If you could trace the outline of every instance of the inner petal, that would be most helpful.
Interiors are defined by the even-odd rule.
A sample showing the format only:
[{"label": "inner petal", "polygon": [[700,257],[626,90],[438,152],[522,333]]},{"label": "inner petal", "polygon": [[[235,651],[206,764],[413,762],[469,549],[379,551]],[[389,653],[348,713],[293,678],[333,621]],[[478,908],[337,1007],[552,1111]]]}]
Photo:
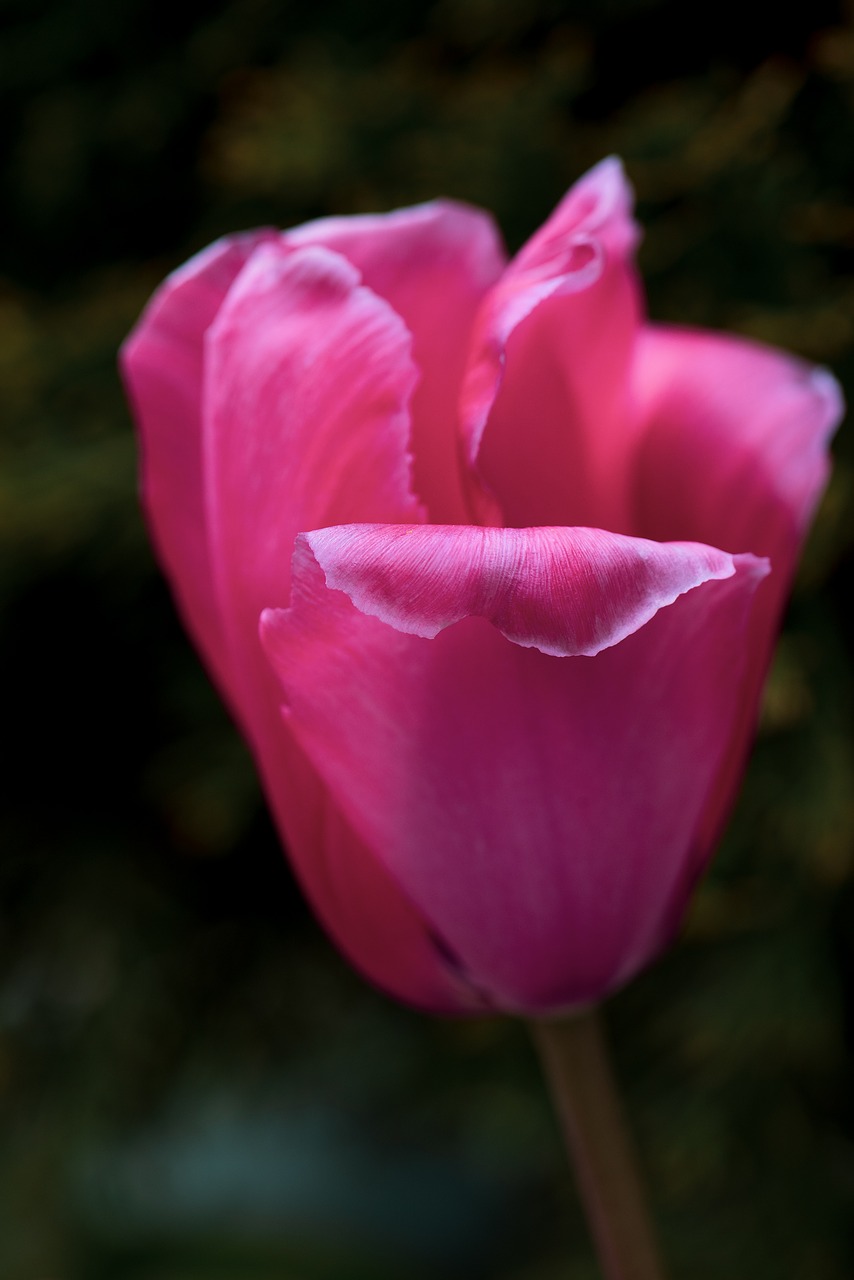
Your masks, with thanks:
[{"label": "inner petal", "polygon": [[504,524],[513,527],[564,525],[597,527],[628,534],[635,534],[629,491],[629,478],[635,442],[627,376],[638,322],[638,308],[633,279],[622,269],[612,267],[587,291],[545,299],[512,333],[507,343],[505,374],[482,439],[477,469],[500,506]]}]

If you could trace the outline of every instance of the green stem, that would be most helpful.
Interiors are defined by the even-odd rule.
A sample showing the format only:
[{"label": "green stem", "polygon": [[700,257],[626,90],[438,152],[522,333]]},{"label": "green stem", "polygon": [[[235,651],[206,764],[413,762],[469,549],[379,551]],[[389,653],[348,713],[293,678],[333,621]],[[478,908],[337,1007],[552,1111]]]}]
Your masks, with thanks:
[{"label": "green stem", "polygon": [[629,1136],[624,1123],[598,1013],[595,1009],[558,1021],[533,1021],[532,1030],[554,1101],[606,1280],[665,1280],[657,1249]]}]

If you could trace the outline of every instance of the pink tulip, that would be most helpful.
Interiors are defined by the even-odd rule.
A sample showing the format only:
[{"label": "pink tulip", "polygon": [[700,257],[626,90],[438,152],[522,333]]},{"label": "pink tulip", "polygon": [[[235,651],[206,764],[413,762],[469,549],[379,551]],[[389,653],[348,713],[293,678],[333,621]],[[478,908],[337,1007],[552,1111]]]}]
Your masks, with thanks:
[{"label": "pink tulip", "polygon": [[282,234],[268,229],[226,238],[191,260],[160,287],[123,351],[124,372],[142,436],[144,498],[154,539],[188,627],[253,749],[269,801],[308,897],[346,954],[371,979],[403,1000],[438,1011],[556,1012],[596,1001],[629,979],[671,940],[730,809],[756,720],[760,691],[802,540],[828,476],[827,441],[842,411],[832,376],[750,341],[647,323],[635,266],[631,194],[617,160],[607,159],[584,177],[509,265],[488,214],[444,200],[386,215],[321,220]]}]

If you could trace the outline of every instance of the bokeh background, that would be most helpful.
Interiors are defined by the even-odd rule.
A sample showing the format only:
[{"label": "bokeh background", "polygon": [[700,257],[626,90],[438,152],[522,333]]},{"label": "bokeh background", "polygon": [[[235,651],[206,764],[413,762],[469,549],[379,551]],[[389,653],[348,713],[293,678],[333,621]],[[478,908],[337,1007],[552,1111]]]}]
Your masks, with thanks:
[{"label": "bokeh background", "polygon": [[[509,1021],[442,1022],[396,1007],[350,972],[309,916],[264,812],[249,759],[181,630],[146,541],[136,497],[134,441],[115,372],[116,348],[162,275],[225,230],[389,207],[444,194],[491,207],[515,250],[583,169],[611,151],[625,157],[647,233],[640,256],[654,316],[753,334],[833,366],[854,399],[854,11],[837,0],[797,0],[754,33],[750,0],[691,6],[680,0],[313,0],[2,0],[0,7],[0,169],[4,186],[0,262],[0,588],[4,749],[0,885],[0,1274],[7,1280],[590,1280],[597,1272],[525,1030]],[[767,695],[760,736],[735,820],[674,952],[611,1003],[611,1034],[674,1280],[849,1280],[854,1270],[854,744],[852,732],[852,433],[842,429],[836,473],[802,568]]]}]

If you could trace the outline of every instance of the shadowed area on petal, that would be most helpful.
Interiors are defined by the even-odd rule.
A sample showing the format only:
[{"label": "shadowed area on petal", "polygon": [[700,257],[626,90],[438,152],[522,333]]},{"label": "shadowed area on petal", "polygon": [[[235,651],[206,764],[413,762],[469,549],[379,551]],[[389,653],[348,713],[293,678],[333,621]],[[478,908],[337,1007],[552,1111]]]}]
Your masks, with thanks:
[{"label": "shadowed area on petal", "polygon": [[[322,807],[307,857],[296,857],[296,872],[323,925],[352,964],[383,991],[429,1012],[445,1014],[484,1011],[484,997],[467,981],[460,962],[438,930],[415,908],[394,876],[357,835],[326,791],[318,798]],[[272,808],[283,828],[287,817],[276,797],[283,796],[291,806],[297,791],[303,802],[317,791],[317,780],[295,742],[288,741],[287,748],[278,758],[279,771],[271,781]],[[282,781],[282,768],[289,769],[290,787]]]},{"label": "shadowed area on petal", "polygon": [[553,657],[511,643],[483,618],[466,618],[428,640],[360,611],[345,592],[332,588],[306,542],[296,557],[293,607],[264,613],[262,635],[286,699],[288,723],[351,823],[485,991],[501,1008],[554,1008],[599,997],[649,960],[678,913],[672,901],[686,862],[696,853],[697,832],[744,696],[745,630],[765,565],[749,557],[733,557],[730,576],[706,577],[628,637],[595,657]]}]

